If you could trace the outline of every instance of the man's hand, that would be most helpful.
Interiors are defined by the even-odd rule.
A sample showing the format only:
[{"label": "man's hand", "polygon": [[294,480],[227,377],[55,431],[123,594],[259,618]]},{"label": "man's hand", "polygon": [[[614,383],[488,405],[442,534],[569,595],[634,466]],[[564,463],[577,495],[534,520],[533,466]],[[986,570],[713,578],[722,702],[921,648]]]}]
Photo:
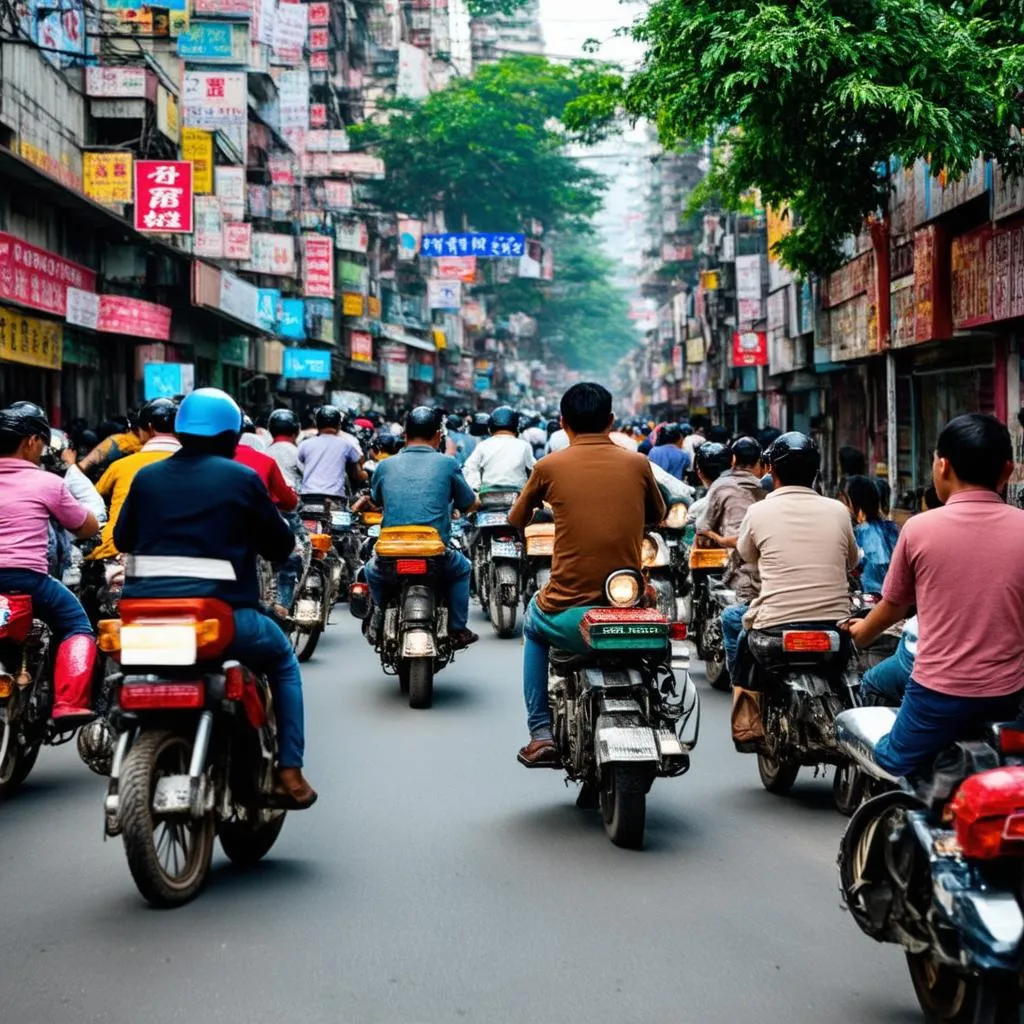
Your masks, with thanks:
[{"label": "man's hand", "polygon": [[868,630],[866,619],[848,619],[840,627],[849,634],[855,645],[860,648],[864,648],[870,644],[871,639],[863,640]]},{"label": "man's hand", "polygon": [[76,460],[77,454],[75,450],[69,447],[61,452],[61,459],[64,465],[68,467],[76,464]]},{"label": "man's hand", "polygon": [[884,598],[870,613],[865,619],[847,619],[840,627],[848,632],[857,647],[863,649],[867,647],[887,629],[906,618],[910,605],[895,605]]}]

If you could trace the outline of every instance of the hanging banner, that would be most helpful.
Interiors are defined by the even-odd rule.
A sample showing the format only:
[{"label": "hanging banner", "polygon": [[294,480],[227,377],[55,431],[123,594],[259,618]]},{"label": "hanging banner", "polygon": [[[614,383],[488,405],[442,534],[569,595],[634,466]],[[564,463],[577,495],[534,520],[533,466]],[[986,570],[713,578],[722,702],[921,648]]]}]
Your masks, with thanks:
[{"label": "hanging banner", "polygon": [[170,340],[172,311],[169,307],[134,298],[109,294],[101,295],[69,288],[67,323],[104,333],[142,337],[159,341]]},{"label": "hanging banner", "polygon": [[251,259],[252,251],[252,223],[238,222],[224,222],[223,227],[223,254],[225,259],[247,261]]},{"label": "hanging banner", "polygon": [[269,333],[275,332],[278,320],[278,307],[281,300],[281,293],[278,289],[259,288],[257,298],[257,326]]},{"label": "hanging banner", "polygon": [[336,226],[335,243],[339,249],[351,252],[366,253],[369,245],[369,234],[365,222],[361,221],[341,223]]},{"label": "hanging banner", "polygon": [[768,353],[767,334],[763,332],[737,332],[733,332],[733,340],[731,366],[736,367],[755,367],[768,365]]},{"label": "hanging banner", "polygon": [[283,2],[278,4],[274,26],[272,50],[272,62],[285,65],[296,65],[302,63],[302,55],[308,33],[308,7],[305,3]]},{"label": "hanging banner", "polygon": [[241,221],[245,220],[246,174],[245,168],[240,166],[217,166],[214,173],[215,191],[220,203],[222,214],[225,220],[232,221]]},{"label": "hanging banner", "polygon": [[194,202],[195,221],[194,244],[193,251],[195,255],[212,258],[223,258],[223,226],[220,202],[215,196],[196,196]]},{"label": "hanging banner", "polygon": [[73,287],[92,292],[96,290],[97,274],[92,270],[49,251],[29,244],[13,235],[0,232],[0,300],[6,300],[31,308],[63,317],[66,313],[67,289]]},{"label": "hanging banner", "polygon": [[184,127],[182,131],[181,151],[183,159],[192,163],[194,192],[198,194],[208,194],[213,192],[213,173],[214,169],[213,136],[210,132],[196,128]]},{"label": "hanging banner", "polygon": [[253,272],[279,276],[294,277],[296,269],[294,239],[291,235],[257,232],[253,232],[252,241],[252,257],[246,269]]},{"label": "hanging banner", "polygon": [[133,155],[129,152],[112,152],[108,153],[86,152],[83,155],[83,185],[85,194],[101,203],[132,203],[133,172]]},{"label": "hanging banner", "polygon": [[14,310],[0,306],[0,361],[14,362],[49,370],[60,370],[63,360],[62,342],[63,338],[63,326],[59,323],[26,316]]},{"label": "hanging banner", "polygon": [[476,257],[472,256],[464,257],[443,257],[438,259],[436,265],[438,276],[443,279],[456,280],[470,284],[474,282],[476,274]]},{"label": "hanging banner", "polygon": [[325,235],[303,235],[303,242],[305,272],[303,294],[307,297],[334,298],[334,249],[332,239]]},{"label": "hanging banner", "polygon": [[284,352],[283,377],[290,379],[323,380],[331,380],[331,352],[317,349],[309,349],[287,348]]},{"label": "hanging banner", "polygon": [[193,229],[193,209],[192,164],[185,161],[165,161],[148,160],[135,162],[135,189],[134,228],[141,232],[191,233]]},{"label": "hanging banner", "polygon": [[470,255],[486,258],[520,258],[526,251],[526,240],[524,234],[468,233],[455,233],[453,234],[427,234],[422,236],[421,253],[422,257],[432,257]]},{"label": "hanging banner", "polygon": [[186,70],[183,74],[182,96],[183,118],[185,126],[212,129],[246,125],[248,108],[248,92],[246,72],[202,71]]},{"label": "hanging banner", "polygon": [[427,283],[427,291],[428,305],[429,309],[456,310],[461,309],[462,295],[462,282],[457,280],[429,279]]}]

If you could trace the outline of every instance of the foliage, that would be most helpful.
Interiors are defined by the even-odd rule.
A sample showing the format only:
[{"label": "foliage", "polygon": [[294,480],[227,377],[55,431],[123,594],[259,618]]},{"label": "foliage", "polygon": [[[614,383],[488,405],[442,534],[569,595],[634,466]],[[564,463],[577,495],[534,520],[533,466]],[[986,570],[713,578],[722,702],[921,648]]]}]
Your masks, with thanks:
[{"label": "foliage", "polygon": [[1002,0],[797,0],[775,3],[764,0],[655,0],[631,33],[647,47],[643,65],[629,81],[578,102],[570,120],[606,119],[616,104],[655,123],[665,146],[714,139],[717,155],[702,194],[716,194],[730,207],[755,186],[764,203],[798,212],[800,225],[779,244],[779,254],[798,271],[827,270],[836,264],[842,239],[888,202],[887,162],[894,156],[907,166],[921,157],[955,177],[965,172],[978,153],[1020,166],[1020,153],[1009,129],[1021,116],[1018,94],[1024,68],[1024,37],[1019,4]]},{"label": "foliage", "polygon": [[484,17],[499,14],[513,14],[525,5],[528,0],[468,0],[467,4],[470,15],[474,17]]},{"label": "foliage", "polygon": [[443,208],[449,228],[469,227],[482,231],[507,231],[524,228],[532,218],[540,221],[547,230],[585,221],[601,206],[602,178],[565,153],[567,143],[596,141],[605,133],[610,119],[597,116],[575,133],[561,124],[567,106],[596,88],[608,73],[588,60],[558,66],[541,57],[516,57],[480,67],[473,78],[458,78],[420,103],[401,99],[389,105],[390,115],[386,122],[368,123],[351,129],[358,146],[374,149],[385,161],[388,176],[378,189],[378,197],[385,208],[423,214],[429,209]]}]

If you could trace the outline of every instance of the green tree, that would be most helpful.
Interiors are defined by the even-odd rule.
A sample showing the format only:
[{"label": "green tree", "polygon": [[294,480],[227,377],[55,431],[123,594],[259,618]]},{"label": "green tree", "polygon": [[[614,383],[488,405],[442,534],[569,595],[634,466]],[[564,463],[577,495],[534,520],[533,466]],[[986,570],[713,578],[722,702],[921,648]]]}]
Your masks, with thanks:
[{"label": "green tree", "polygon": [[1024,37],[1019,4],[990,0],[794,0],[782,4],[759,0],[655,0],[631,33],[648,48],[642,65],[630,80],[575,104],[575,119],[606,118],[614,104],[655,123],[665,146],[712,139],[717,143],[716,156],[701,195],[716,194],[730,207],[755,186],[765,203],[797,212],[800,225],[779,245],[779,253],[792,268],[805,272],[835,267],[843,237],[856,230],[866,216],[886,207],[889,187],[885,169],[891,157],[907,165],[922,157],[956,177],[965,172],[978,153],[1020,166],[1019,146],[1009,132],[1022,115],[1018,97],[1024,64]]},{"label": "green tree", "polygon": [[512,14],[525,5],[526,0],[468,0],[468,9],[470,14],[475,17],[484,17],[497,14]]},{"label": "green tree", "polygon": [[479,231],[507,231],[525,228],[533,218],[549,229],[585,222],[600,207],[603,179],[565,154],[568,143],[596,141],[608,129],[610,118],[599,115],[573,133],[560,122],[567,106],[597,88],[608,72],[588,60],[559,66],[541,57],[513,57],[480,68],[472,78],[458,78],[423,101],[395,100],[386,122],[364,124],[351,129],[357,144],[374,150],[384,159],[388,174],[377,190],[383,208],[423,214],[430,209],[443,208],[449,226],[456,229],[464,224]]}]

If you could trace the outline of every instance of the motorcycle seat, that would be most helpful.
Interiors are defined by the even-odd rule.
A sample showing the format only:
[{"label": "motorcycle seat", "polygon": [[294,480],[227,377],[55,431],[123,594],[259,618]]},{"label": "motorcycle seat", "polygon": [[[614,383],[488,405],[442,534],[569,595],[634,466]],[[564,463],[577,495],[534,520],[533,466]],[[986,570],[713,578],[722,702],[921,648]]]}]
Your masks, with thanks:
[{"label": "motorcycle seat", "polygon": [[401,526],[382,529],[376,544],[376,554],[382,558],[429,558],[443,556],[446,552],[446,546],[437,530],[428,526]]},{"label": "motorcycle seat", "polygon": [[835,733],[839,748],[848,755],[868,774],[877,779],[894,783],[896,779],[876,763],[875,752],[879,741],[890,732],[895,721],[897,710],[889,707],[859,707],[840,712],[835,719]]},{"label": "motorcycle seat", "polygon": [[482,508],[510,508],[515,502],[518,497],[519,491],[516,489],[503,489],[480,490],[479,497],[480,503]]}]

